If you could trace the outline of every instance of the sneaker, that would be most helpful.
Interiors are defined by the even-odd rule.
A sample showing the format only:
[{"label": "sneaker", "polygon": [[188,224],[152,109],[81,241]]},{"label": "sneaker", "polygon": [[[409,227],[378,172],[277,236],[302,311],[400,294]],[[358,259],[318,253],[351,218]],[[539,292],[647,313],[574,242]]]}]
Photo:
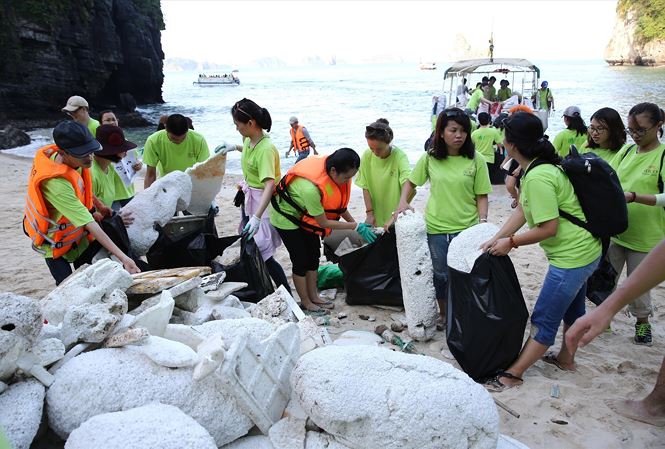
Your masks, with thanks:
[{"label": "sneaker", "polygon": [[650,323],[635,323],[635,330],[634,343],[640,345],[652,346],[652,338],[651,327]]}]

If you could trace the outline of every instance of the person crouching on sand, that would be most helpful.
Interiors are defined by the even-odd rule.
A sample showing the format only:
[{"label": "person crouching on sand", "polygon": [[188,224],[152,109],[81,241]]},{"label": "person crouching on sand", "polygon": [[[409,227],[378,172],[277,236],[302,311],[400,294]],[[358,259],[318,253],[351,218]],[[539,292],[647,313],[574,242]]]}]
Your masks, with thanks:
[{"label": "person crouching on sand", "polygon": [[[586,230],[565,219],[559,219],[559,211],[564,210],[581,220],[585,217],[572,185],[562,170],[553,164],[560,161],[552,144],[544,137],[542,123],[536,115],[520,112],[504,120],[505,139],[503,144],[511,157],[516,160],[525,171],[521,186],[520,203],[508,220],[493,238],[481,245],[481,249],[497,256],[507,255],[513,248],[538,243],[542,247],[549,262],[549,268],[531,317],[531,333],[518,358],[511,366],[486,383],[486,389],[496,392],[522,384],[523,373],[539,359],[555,365],[563,370],[575,370],[574,358],[564,342],[558,354],[545,354],[548,348],[553,345],[560,323],[564,322],[564,336],[571,325],[585,313],[586,281],[598,265],[602,250],[600,240],[594,237]],[[530,229],[518,235],[514,234],[526,223]],[[528,169],[537,160],[547,161]]]}]

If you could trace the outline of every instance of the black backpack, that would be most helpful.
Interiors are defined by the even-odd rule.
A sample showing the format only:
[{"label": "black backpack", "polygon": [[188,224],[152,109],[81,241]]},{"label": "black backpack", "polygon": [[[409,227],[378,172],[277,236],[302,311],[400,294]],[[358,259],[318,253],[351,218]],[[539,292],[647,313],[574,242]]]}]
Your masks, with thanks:
[{"label": "black backpack", "polygon": [[[560,216],[585,229],[598,238],[605,239],[620,234],[628,228],[628,220],[625,196],[616,172],[607,162],[593,153],[580,154],[574,145],[570,145],[570,152],[563,160],[560,167],[570,180],[580,204],[586,218],[585,222],[564,211],[559,209]],[[533,162],[527,171],[527,173],[536,166],[552,162],[538,159]]]}]

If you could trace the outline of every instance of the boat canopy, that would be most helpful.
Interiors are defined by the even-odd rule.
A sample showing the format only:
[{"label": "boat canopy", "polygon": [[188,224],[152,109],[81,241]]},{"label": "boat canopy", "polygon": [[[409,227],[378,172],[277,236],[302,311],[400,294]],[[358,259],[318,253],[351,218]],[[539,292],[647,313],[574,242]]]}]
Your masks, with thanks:
[{"label": "boat canopy", "polygon": [[[538,78],[540,78],[540,69],[529,60],[518,58],[486,58],[482,59],[474,59],[457,61],[444,72],[444,80],[450,77],[477,72],[489,73],[530,72],[535,72]],[[482,68],[484,70],[476,70]]]}]

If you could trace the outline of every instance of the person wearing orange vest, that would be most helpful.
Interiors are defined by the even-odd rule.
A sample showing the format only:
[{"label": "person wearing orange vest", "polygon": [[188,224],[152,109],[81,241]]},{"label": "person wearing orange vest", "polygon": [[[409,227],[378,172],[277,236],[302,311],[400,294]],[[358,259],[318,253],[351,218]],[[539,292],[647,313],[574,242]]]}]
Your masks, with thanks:
[{"label": "person wearing orange vest", "polygon": [[[133,260],[119,249],[97,223],[93,217],[95,201],[90,170],[93,153],[102,148],[85,126],[75,121],[65,121],[58,124],[53,131],[54,144],[43,147],[37,151],[29,177],[23,226],[25,233],[32,239],[32,248],[44,256],[47,265],[57,285],[73,272],[70,263],[76,268],[85,263],[90,263],[101,245],[120,260],[127,271],[134,274],[140,271]],[[95,239],[98,244],[90,245]]]},{"label": "person wearing orange vest", "polygon": [[[319,297],[317,289],[317,279],[320,254],[320,237],[329,235],[333,229],[355,229],[367,242],[372,243],[376,238],[369,224],[356,222],[347,210],[351,189],[351,180],[360,167],[360,159],[357,153],[349,148],[342,148],[327,156],[319,156],[308,158],[294,165],[279,182],[275,189],[275,194],[272,198],[273,209],[270,216],[271,223],[277,230],[289,254],[292,264],[293,281],[304,308],[310,311],[320,311],[324,308],[332,308],[332,303],[324,301]],[[345,222],[340,222],[339,218],[344,218]]]},{"label": "person wearing orange vest", "polygon": [[289,121],[291,128],[290,130],[291,142],[290,146],[285,155],[287,158],[292,149],[297,155],[296,163],[310,155],[310,148],[314,153],[314,155],[318,155],[316,147],[307,130],[304,126],[299,125],[297,117],[291,116]]}]

